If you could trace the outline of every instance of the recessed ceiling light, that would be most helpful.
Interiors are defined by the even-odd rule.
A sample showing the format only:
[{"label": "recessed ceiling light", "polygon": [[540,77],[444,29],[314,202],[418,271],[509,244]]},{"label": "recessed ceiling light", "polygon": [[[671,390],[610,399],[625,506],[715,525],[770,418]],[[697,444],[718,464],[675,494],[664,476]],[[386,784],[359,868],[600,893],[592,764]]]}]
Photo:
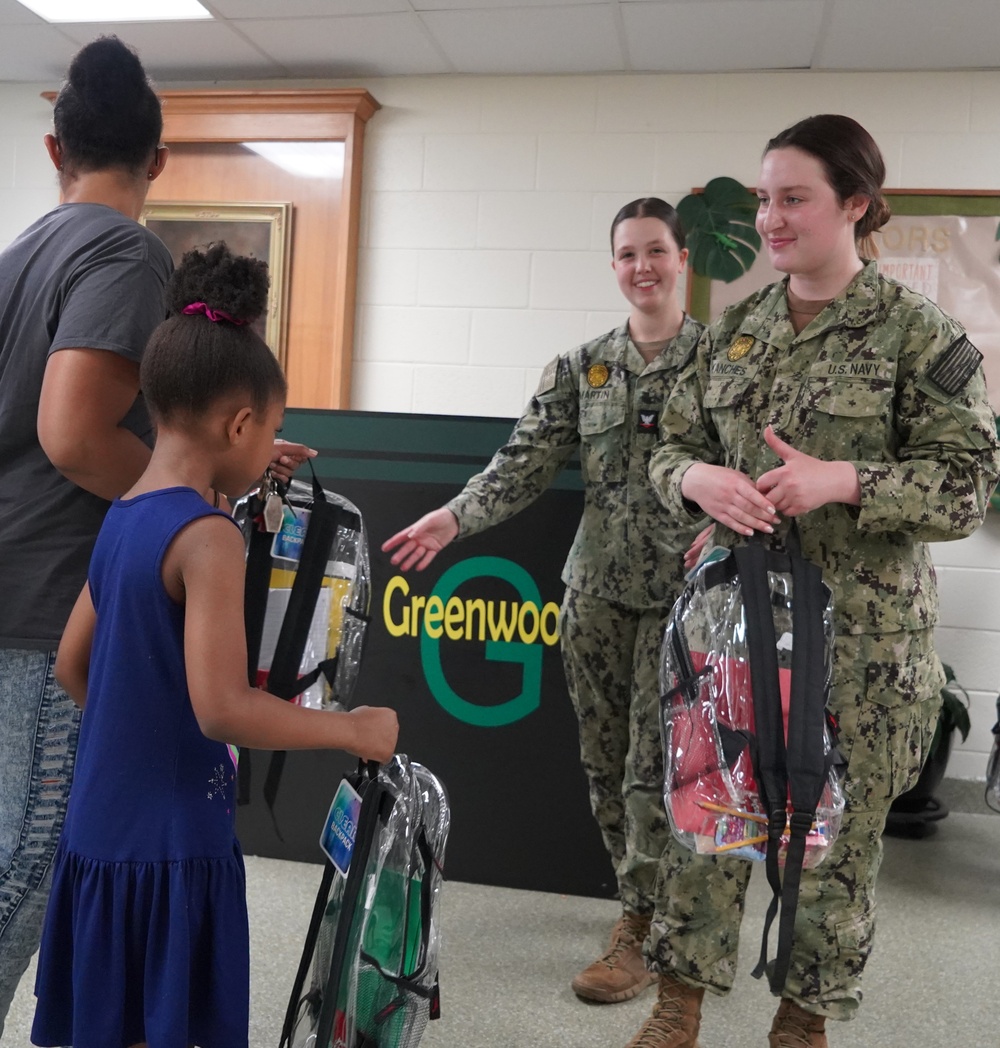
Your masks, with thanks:
[{"label": "recessed ceiling light", "polygon": [[197,0],[143,0],[139,3],[134,0],[17,0],[49,23],[84,23],[88,22],[109,23],[210,19],[213,15]]}]

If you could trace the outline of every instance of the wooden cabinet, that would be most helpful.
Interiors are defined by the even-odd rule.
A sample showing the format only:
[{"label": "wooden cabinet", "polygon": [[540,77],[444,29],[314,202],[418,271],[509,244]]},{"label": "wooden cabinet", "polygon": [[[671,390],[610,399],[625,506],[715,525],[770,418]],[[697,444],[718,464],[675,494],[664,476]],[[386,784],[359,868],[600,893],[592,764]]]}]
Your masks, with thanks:
[{"label": "wooden cabinet", "polygon": [[[151,188],[149,203],[192,201],[232,203],[285,202],[292,204],[287,285],[285,366],[289,384],[289,404],[297,407],[349,408],[364,128],[380,105],[364,90],[315,90],[243,91],[163,91],[164,141],[172,151],[164,172]],[[266,157],[247,144],[269,143]]]}]

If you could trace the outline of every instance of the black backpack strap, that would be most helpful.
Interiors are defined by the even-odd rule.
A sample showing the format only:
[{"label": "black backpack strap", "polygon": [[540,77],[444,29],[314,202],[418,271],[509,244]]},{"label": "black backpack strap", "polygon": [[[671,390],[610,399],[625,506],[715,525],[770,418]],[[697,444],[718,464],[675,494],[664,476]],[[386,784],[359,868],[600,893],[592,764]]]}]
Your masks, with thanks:
[{"label": "black backpack strap", "polygon": [[336,870],[331,861],[326,860],[320,886],[318,890],[298,967],[293,984],[279,1042],[279,1048],[285,1048],[290,1045],[295,1025],[299,1018],[302,1001],[302,991],[312,962],[319,933]]},{"label": "black backpack strap", "polygon": [[[786,541],[788,553],[780,567],[792,575],[792,621],[793,641],[787,742],[778,686],[776,640],[765,561],[768,556],[757,543],[750,543],[761,551],[743,558],[754,565],[750,586],[754,597],[746,596],[748,642],[760,765],[758,782],[768,815],[767,877],[773,893],[766,915],[759,961],[752,974],[758,978],[768,971],[771,993],[779,994],[784,986],[790,964],[797,904],[808,835],[811,829],[834,753],[824,754],[826,661],[823,611],[827,599],[820,569],[802,557],[798,531],[794,521]],[[768,649],[763,655],[766,673],[774,670],[773,710],[770,700],[759,707],[755,656],[755,635],[763,632]],[[781,906],[777,950],[773,965],[767,962],[769,932]],[[779,864],[781,838],[787,826],[789,837],[782,874]],[[778,767],[768,767],[775,744],[781,750]],[[763,566],[764,589],[761,593],[758,562]],[[763,631],[759,623],[751,624],[751,616],[763,618]]]},{"label": "black backpack strap", "polygon": [[[330,1045],[340,997],[342,982],[352,960],[348,953],[352,943],[360,947],[360,931],[366,904],[363,892],[371,850],[380,830],[386,823],[394,802],[392,795],[375,773],[371,774],[360,791],[362,800],[353,852],[341,904],[340,917],[335,934],[329,970],[326,976],[321,1009],[317,1026],[315,1045],[320,1046]],[[368,766],[377,768],[377,764],[370,762]]]},{"label": "black backpack strap", "polygon": [[[267,682],[267,691],[288,701],[300,694],[314,683],[324,669],[329,671],[328,679],[332,678],[333,660],[324,660],[314,672],[300,677],[299,672],[318,598],[337,531],[344,517],[351,524],[356,516],[329,501],[310,464],[313,492],[309,521],[288,603],[278,636]],[[276,818],[274,807],[286,760],[284,751],[274,751],[269,762],[263,793],[278,839],[283,840]]]},{"label": "black backpack strap", "polygon": [[[677,686],[661,697],[661,707],[670,699],[681,698],[690,706],[697,698],[700,680],[712,672],[712,668],[707,666],[696,672],[683,630],[677,624],[669,630],[668,637],[671,651],[676,667]],[[704,587],[709,589],[732,580],[738,569],[731,557],[723,561],[713,562],[700,569],[704,574]],[[685,586],[675,604],[670,617],[674,624],[680,623],[696,591],[696,584],[692,581]]]},{"label": "black backpack strap", "polygon": [[305,686],[300,683],[299,671],[311,623],[340,520],[347,513],[342,508],[328,501],[322,487],[313,474],[313,498],[309,522],[284,618],[280,629],[268,678],[267,690],[281,698],[290,699],[301,693]]},{"label": "black backpack strap", "polygon": [[[691,656],[681,629],[676,626],[670,631],[670,645],[677,668],[678,689],[688,691],[688,702],[693,701],[694,696],[686,686],[688,681],[692,681],[696,676]],[[694,593],[693,585],[687,585],[679,597],[672,613],[675,623],[681,622]]]},{"label": "black backpack strap", "polygon": [[758,978],[764,971],[770,927],[777,913],[782,889],[778,858],[781,839],[786,823],[786,801],[788,790],[784,724],[781,706],[776,637],[767,569],[767,552],[759,542],[753,541],[734,550],[743,594],[747,634],[747,644],[757,744],[754,770],[761,799],[768,817],[768,837],[765,865],[772,896],[765,919],[760,960],[753,973]]},{"label": "black backpack strap", "polygon": [[[248,681],[251,687],[256,687],[262,639],[270,581],[272,536],[264,529],[262,516],[263,500],[255,494],[248,508],[248,514],[250,531],[248,545],[245,580],[244,612],[247,648]],[[251,772],[251,754],[245,747],[241,752],[237,768],[237,805],[244,805],[250,802]]]},{"label": "black backpack strap", "polygon": [[256,686],[271,570],[271,547],[273,536],[266,532],[260,515],[262,503],[256,496],[247,513],[252,516],[246,563],[244,613],[247,639],[248,679],[251,686]]},{"label": "black backpack strap", "polygon": [[798,897],[807,841],[823,791],[829,767],[824,748],[826,663],[823,612],[825,593],[820,569],[801,557],[797,529],[793,527],[789,543],[793,589],[793,638],[791,684],[786,757],[791,811],[789,818],[789,842],[785,858],[777,952],[769,980],[771,991],[777,995],[784,986],[790,962]]}]

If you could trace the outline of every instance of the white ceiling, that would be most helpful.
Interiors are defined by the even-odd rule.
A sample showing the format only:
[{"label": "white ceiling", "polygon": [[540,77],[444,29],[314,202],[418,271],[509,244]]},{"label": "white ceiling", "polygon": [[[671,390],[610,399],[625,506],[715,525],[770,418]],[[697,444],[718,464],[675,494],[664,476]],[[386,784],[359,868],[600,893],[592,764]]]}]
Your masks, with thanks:
[{"label": "white ceiling", "polygon": [[771,69],[857,70],[923,70],[1000,68],[1000,2],[996,0],[202,0],[216,17],[210,22],[48,25],[14,0],[0,0],[0,80],[58,82],[76,48],[101,33],[114,32],[137,48],[150,75],[162,85],[171,81],[220,81],[281,78],[353,78],[421,74],[520,74],[638,72],[708,72]]}]

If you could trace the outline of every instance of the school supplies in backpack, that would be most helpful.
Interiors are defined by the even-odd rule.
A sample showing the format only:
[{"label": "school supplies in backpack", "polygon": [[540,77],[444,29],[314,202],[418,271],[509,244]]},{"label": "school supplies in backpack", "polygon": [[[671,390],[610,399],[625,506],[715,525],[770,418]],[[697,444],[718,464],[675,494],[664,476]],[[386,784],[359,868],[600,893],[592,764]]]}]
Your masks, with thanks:
[{"label": "school supplies in backpack", "polygon": [[773,898],[767,915],[757,976],[764,972],[769,928],[781,902],[778,953],[771,976],[771,989],[778,993],[786,977],[801,870],[821,862],[838,834],[844,803],[840,783],[842,763],[835,746],[836,726],[826,709],[833,651],[832,600],[818,568],[802,557],[797,529],[792,525],[785,552],[767,549],[757,537],[700,565],[671,611],[663,642],[660,677],[665,807],[675,837],[696,852],[765,861]]},{"label": "school supplies in backpack", "polygon": [[451,814],[444,788],[432,772],[398,754],[387,766],[363,765],[348,780],[361,798],[347,877],[338,872],[331,861],[326,864],[288,1006],[279,1048],[416,1048],[429,1020],[439,1015],[438,976],[439,937],[437,903],[441,889],[445,847]]}]

